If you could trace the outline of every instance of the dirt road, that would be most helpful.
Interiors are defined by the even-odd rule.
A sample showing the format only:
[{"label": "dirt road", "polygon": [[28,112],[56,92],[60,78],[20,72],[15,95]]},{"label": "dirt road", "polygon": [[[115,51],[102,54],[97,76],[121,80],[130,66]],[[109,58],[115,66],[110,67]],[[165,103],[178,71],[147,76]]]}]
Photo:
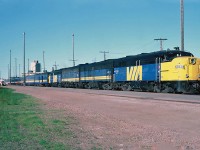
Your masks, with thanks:
[{"label": "dirt road", "polygon": [[181,102],[160,101],[159,99],[165,100],[166,99],[177,99],[186,100],[190,99],[196,101],[200,100],[200,96],[164,94],[148,93],[137,93],[131,92],[109,91],[86,90],[76,89],[52,88],[36,87],[32,87],[12,86],[11,88],[16,89],[17,92],[28,94],[38,98],[50,108],[64,110],[69,113],[69,112],[77,119],[80,124],[80,128],[79,129],[83,131],[80,136],[80,147],[83,149],[89,149],[92,144],[99,144],[104,149],[126,149],[135,150],[139,149],[166,150],[183,150],[200,149],[200,104],[180,103]]}]

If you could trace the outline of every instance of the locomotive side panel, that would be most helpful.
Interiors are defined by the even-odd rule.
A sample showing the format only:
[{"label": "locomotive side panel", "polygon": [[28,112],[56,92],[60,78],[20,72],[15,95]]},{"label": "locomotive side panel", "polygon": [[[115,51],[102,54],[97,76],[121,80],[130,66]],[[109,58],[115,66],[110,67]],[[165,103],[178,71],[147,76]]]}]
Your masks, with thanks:
[{"label": "locomotive side panel", "polygon": [[[61,72],[61,76],[60,80],[61,80],[60,86],[63,87],[69,87],[71,88],[78,87],[79,81],[79,66],[75,66],[77,67],[66,68],[62,69]],[[59,75],[57,79],[59,80]]]},{"label": "locomotive side panel", "polygon": [[93,70],[83,71],[79,74],[81,74],[80,80],[83,82],[88,82],[103,81],[110,81],[111,79],[111,70],[107,69],[103,69],[101,70]]},{"label": "locomotive side panel", "polygon": [[183,93],[199,93],[200,91],[200,79],[199,70],[200,60],[196,58],[192,57],[176,57],[170,62],[165,62],[161,64],[161,75],[162,87],[165,88],[172,88],[174,92]]},{"label": "locomotive side panel", "polygon": [[126,71],[127,71],[126,67],[122,67],[118,68],[114,68],[114,82],[115,82],[127,81],[126,77],[127,79],[127,77],[126,73],[127,75]]},{"label": "locomotive side panel", "polygon": [[127,72],[127,76],[126,80],[129,81],[142,81],[142,66],[133,66],[129,67],[126,67]]},{"label": "locomotive side panel", "polygon": [[115,82],[128,81],[155,81],[157,77],[158,73],[158,69],[157,71],[156,66],[155,64],[151,64],[147,65],[137,66],[126,67],[114,68],[114,76]]},{"label": "locomotive side panel", "polygon": [[167,62],[161,63],[161,81],[182,81],[186,80],[187,74],[187,58],[183,58],[179,59],[176,58],[170,62]]},{"label": "locomotive side panel", "polygon": [[71,68],[63,69],[62,72],[62,82],[79,82],[79,68],[77,67],[75,68]]},{"label": "locomotive side panel", "polygon": [[195,58],[187,57],[178,57],[176,58],[170,62],[166,62],[161,64],[161,81],[198,81],[200,79],[199,76],[199,70],[200,60]]},{"label": "locomotive side panel", "polygon": [[129,66],[131,67],[126,67],[114,68],[114,76],[115,80],[114,80],[115,82],[130,81],[141,81],[142,79],[142,66]]},{"label": "locomotive side panel", "polygon": [[26,77],[26,84],[30,86],[34,85],[35,81],[35,75],[29,75],[27,76]]},{"label": "locomotive side panel", "polygon": [[84,64],[80,65],[80,82],[79,87],[85,88],[89,88],[105,89],[112,89],[111,84],[113,80],[113,61],[111,60],[106,60],[106,61],[95,63],[88,64]]},{"label": "locomotive side panel", "polygon": [[158,81],[159,79],[158,80],[159,76],[159,66],[155,64],[151,64],[147,65],[143,65],[142,74],[142,81]]}]

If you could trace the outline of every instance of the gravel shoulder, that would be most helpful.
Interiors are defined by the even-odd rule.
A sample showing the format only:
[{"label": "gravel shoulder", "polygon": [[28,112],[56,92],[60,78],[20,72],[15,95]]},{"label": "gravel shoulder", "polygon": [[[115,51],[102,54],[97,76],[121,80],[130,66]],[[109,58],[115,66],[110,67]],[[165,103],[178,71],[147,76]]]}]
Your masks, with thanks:
[{"label": "gravel shoulder", "polygon": [[200,100],[200,96],[186,95],[161,94],[149,93],[124,92],[118,91],[107,91],[89,90],[56,88],[9,86],[18,92],[30,95],[40,99],[44,103],[46,107],[54,109],[64,110],[66,114],[69,114],[75,117],[79,121],[79,126],[74,127],[77,131],[80,141],[79,146],[83,149],[91,149],[92,146],[97,145],[103,149],[132,149],[130,150],[139,149],[166,150],[170,149],[181,150],[200,149],[200,104],[180,103],[181,102],[159,101],[162,100],[174,100],[178,99],[185,100],[192,100],[196,101]]}]

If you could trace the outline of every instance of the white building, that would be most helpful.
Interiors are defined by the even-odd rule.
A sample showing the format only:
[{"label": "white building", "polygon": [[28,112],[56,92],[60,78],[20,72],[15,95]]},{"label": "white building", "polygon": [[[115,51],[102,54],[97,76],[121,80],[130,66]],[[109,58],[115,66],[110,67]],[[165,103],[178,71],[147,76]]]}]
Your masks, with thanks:
[{"label": "white building", "polygon": [[31,64],[30,71],[34,73],[42,72],[41,71],[41,65],[38,61],[34,60],[34,62],[31,62]]}]

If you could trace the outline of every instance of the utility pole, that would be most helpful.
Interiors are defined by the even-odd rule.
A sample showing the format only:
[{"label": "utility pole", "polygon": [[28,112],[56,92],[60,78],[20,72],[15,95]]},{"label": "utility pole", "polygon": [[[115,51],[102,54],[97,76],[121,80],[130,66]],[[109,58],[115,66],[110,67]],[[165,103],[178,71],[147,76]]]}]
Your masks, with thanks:
[{"label": "utility pole", "polygon": [[163,49],[163,41],[167,40],[168,39],[158,38],[160,39],[155,39],[153,40],[160,41],[160,51],[164,50]]},{"label": "utility pole", "polygon": [[10,75],[10,85],[11,83],[11,49],[10,52],[10,73],[9,71]]},{"label": "utility pole", "polygon": [[110,53],[107,51],[101,51],[99,52],[104,54],[104,62],[106,59],[106,53]]},{"label": "utility pole", "polygon": [[12,68],[13,73],[13,77],[15,77],[15,67],[14,63],[12,67],[13,69]]},{"label": "utility pole", "polygon": [[20,63],[19,65],[19,78],[20,76]]},{"label": "utility pole", "polygon": [[184,51],[184,0],[180,0],[180,3],[181,7],[180,5],[181,9],[180,7],[181,19],[181,51]]},{"label": "utility pole", "polygon": [[23,80],[24,87],[26,83],[26,81],[25,68],[25,32],[23,33],[24,41],[24,68],[23,72],[24,76],[24,82]]},{"label": "utility pole", "polygon": [[10,72],[9,74],[9,63],[8,66],[8,81],[10,79],[9,76]]},{"label": "utility pole", "polygon": [[43,51],[43,59],[44,71],[42,72],[45,72],[45,59],[44,55],[45,51]]},{"label": "utility pole", "polygon": [[72,35],[72,42],[73,54],[73,59],[70,61],[73,61],[73,66],[75,66],[75,61],[76,61],[74,57],[75,57],[74,54],[74,32]]},{"label": "utility pole", "polygon": [[15,74],[17,78],[17,58],[15,58]]},{"label": "utility pole", "polygon": [[56,60],[54,65],[53,65],[55,69],[56,70],[57,70],[57,66],[60,66],[56,64]]},{"label": "utility pole", "polygon": [[28,76],[29,74],[29,57],[28,59]]}]

